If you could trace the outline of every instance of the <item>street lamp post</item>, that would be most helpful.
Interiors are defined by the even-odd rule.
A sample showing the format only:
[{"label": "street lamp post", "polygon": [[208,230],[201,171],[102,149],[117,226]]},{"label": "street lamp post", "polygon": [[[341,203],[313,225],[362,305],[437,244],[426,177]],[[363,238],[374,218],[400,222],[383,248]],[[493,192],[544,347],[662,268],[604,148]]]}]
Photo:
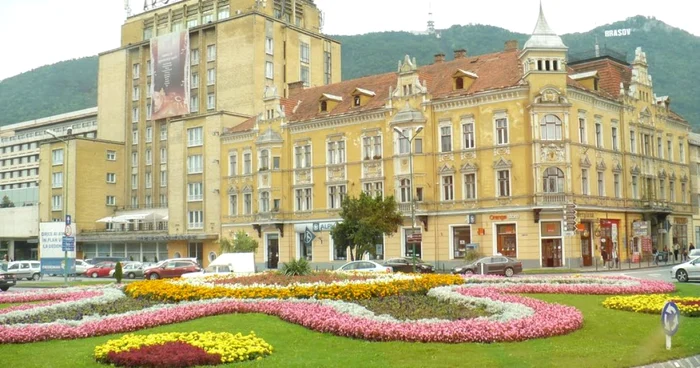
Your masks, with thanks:
[{"label": "street lamp post", "polygon": [[[397,127],[394,127],[394,131],[401,137],[406,140],[409,144],[409,158],[410,180],[410,197],[411,219],[412,223],[411,230],[412,235],[415,234],[415,199],[413,171],[413,141],[419,133],[423,130],[423,126],[418,126],[414,134],[412,134],[410,138],[405,136],[402,130]],[[415,240],[412,243],[412,256],[413,272],[416,273],[416,263]]]},{"label": "street lamp post", "polygon": [[[63,184],[65,193],[63,200],[63,209],[64,221],[66,221],[68,213],[68,175],[69,153],[69,142],[59,137],[52,131],[48,129],[44,131],[58,140],[64,143],[65,147],[64,164],[64,169]],[[64,249],[64,281],[67,286],[68,283],[68,251]]]}]

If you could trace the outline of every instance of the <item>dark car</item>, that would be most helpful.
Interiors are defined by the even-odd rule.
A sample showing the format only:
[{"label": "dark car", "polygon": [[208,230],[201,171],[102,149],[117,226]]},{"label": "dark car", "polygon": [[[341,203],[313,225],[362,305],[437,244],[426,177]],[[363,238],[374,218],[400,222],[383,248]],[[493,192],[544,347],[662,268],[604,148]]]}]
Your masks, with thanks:
[{"label": "dark car", "polygon": [[16,276],[12,273],[8,272],[8,262],[0,262],[0,290],[6,291],[12,286],[16,285]]},{"label": "dark car", "polygon": [[154,280],[154,279],[179,277],[186,273],[201,271],[201,267],[194,261],[177,259],[178,260],[169,260],[163,262],[157,266],[144,269],[144,278]]},{"label": "dark car", "polygon": [[452,269],[452,274],[481,274],[481,273],[485,274],[506,275],[504,276],[509,277],[522,272],[522,263],[514,259],[507,257],[498,255],[496,256],[484,257],[466,265],[456,267]]},{"label": "dark car", "polygon": [[[383,266],[392,267],[394,272],[400,272],[409,273],[413,272],[413,259],[410,257],[401,257],[397,258],[388,259]],[[416,258],[416,263],[415,272],[422,273],[434,273],[434,267],[430,264],[422,261],[418,258]]]}]

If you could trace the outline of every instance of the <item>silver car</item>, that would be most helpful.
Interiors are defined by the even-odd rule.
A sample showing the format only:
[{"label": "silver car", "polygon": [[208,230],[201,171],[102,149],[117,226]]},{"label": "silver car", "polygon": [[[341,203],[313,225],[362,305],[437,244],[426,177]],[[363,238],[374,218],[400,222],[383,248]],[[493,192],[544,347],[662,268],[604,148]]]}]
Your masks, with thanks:
[{"label": "silver car", "polygon": [[[139,262],[128,262],[123,265],[122,270],[123,277],[129,279],[142,278],[143,276],[144,267],[143,263]],[[109,276],[114,278],[115,269],[109,271]]]},{"label": "silver car", "polygon": [[41,276],[41,263],[38,261],[15,261],[9,263],[7,272],[15,275],[17,280],[23,279],[32,280],[39,280]]}]

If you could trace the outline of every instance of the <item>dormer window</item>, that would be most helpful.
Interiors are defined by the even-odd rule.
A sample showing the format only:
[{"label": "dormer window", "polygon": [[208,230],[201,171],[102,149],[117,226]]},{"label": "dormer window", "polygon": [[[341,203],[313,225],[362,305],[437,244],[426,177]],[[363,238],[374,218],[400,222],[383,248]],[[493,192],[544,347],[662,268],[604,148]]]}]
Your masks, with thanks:
[{"label": "dormer window", "polygon": [[599,77],[597,69],[592,71],[584,72],[570,75],[570,78],[580,83],[585,87],[591,90],[597,91],[599,88]]},{"label": "dormer window", "polygon": [[327,101],[321,101],[320,106],[320,110],[321,112],[325,112],[329,111],[326,109],[328,108],[327,105]]},{"label": "dormer window", "polygon": [[454,90],[466,90],[470,88],[470,87],[478,77],[474,72],[466,71],[461,69],[457,69],[457,71],[452,75],[453,79],[453,84]]},{"label": "dormer window", "polygon": [[353,106],[355,107],[359,107],[361,104],[361,97],[359,95],[355,95],[353,101]]},{"label": "dormer window", "polygon": [[353,107],[359,107],[370,98],[376,96],[375,92],[365,89],[357,87],[352,93],[353,99]]},{"label": "dormer window", "polygon": [[319,108],[320,112],[327,112],[332,110],[336,107],[338,103],[342,102],[342,97],[333,95],[327,93],[323,93],[319,99]]}]

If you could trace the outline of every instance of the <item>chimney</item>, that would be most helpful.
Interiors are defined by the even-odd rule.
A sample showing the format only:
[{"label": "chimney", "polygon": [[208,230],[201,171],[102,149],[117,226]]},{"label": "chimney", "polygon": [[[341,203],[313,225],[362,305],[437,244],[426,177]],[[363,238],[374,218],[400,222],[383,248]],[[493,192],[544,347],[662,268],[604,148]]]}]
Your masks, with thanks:
[{"label": "chimney", "polygon": [[454,59],[459,59],[468,57],[467,56],[467,50],[465,49],[454,50]]},{"label": "chimney", "polygon": [[440,63],[444,61],[445,59],[445,54],[443,53],[439,53],[434,55],[434,63]]},{"label": "chimney", "polygon": [[298,81],[296,82],[288,83],[289,89],[289,96],[291,96],[300,91],[304,89],[304,82],[302,81]]},{"label": "chimney", "polygon": [[512,51],[517,50],[519,45],[517,40],[509,40],[505,42],[504,51]]}]

